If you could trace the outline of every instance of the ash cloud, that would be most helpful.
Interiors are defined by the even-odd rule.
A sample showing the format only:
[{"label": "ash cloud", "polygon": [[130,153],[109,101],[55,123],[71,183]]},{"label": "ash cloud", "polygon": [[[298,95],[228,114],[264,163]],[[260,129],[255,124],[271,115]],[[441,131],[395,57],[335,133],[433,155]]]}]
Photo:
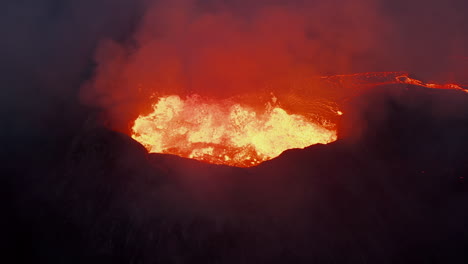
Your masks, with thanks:
[{"label": "ash cloud", "polygon": [[245,1],[210,2],[190,1],[154,2],[147,10],[144,18],[131,43],[120,44],[104,40],[100,45],[96,54],[97,69],[95,78],[83,87],[81,95],[84,102],[101,107],[109,114],[111,121],[121,128],[151,105],[151,96],[170,94],[184,95],[194,93],[215,97],[226,97],[266,90],[268,85],[283,81],[287,83],[306,76],[352,72],[356,70],[354,57],[370,57],[378,53],[376,49],[385,43],[382,33],[389,29],[384,18],[379,17],[379,8],[374,1],[362,0],[351,2],[334,1],[307,3],[296,1],[265,1],[252,5]]},{"label": "ash cloud", "polygon": [[[84,103],[103,109],[114,128],[125,131],[138,114],[147,111],[152,102],[151,96],[171,94],[185,95],[194,93],[217,97],[224,97],[266,90],[280,92],[291,87],[268,88],[270,84],[283,82],[287,86],[295,81],[318,75],[331,74],[341,74],[371,71],[407,71],[429,81],[464,81],[466,64],[463,58],[466,54],[466,19],[461,11],[465,5],[463,1],[435,2],[378,1],[374,0],[344,1],[256,1],[254,5],[248,1],[205,1],[180,0],[176,1],[150,1],[141,22],[129,41],[121,43],[103,38],[98,46],[95,58],[97,65],[94,78],[81,89],[81,97]],[[308,87],[312,91],[321,87]]]},{"label": "ash cloud", "polygon": [[[467,84],[468,40],[466,32],[468,19],[464,11],[468,7],[464,0],[437,1],[398,1],[376,0],[342,1],[287,1],[277,0],[249,1],[245,0],[213,1],[99,0],[95,1],[9,0],[0,4],[0,45],[2,93],[1,109],[3,119],[14,126],[3,132],[11,136],[39,127],[45,130],[50,126],[44,124],[59,118],[64,111],[81,111],[80,103],[105,112],[117,127],[126,127],[136,114],[147,109],[149,95],[167,93],[203,93],[222,97],[258,89],[278,79],[289,80],[317,74],[339,74],[370,71],[407,71],[426,81],[452,81]],[[15,122],[19,116],[28,122]]]}]

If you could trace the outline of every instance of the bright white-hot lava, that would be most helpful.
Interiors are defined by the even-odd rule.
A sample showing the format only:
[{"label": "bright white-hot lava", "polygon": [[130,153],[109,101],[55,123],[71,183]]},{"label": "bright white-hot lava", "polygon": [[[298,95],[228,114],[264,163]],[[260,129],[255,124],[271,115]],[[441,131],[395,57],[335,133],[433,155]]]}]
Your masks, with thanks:
[{"label": "bright white-hot lava", "polygon": [[211,100],[195,95],[183,99],[175,95],[159,97],[153,107],[153,111],[147,115],[140,115],[135,121],[132,131],[132,137],[146,147],[149,152],[173,154],[180,156],[204,161],[212,163],[243,167],[253,166],[278,156],[285,150],[295,148],[302,148],[319,143],[330,143],[337,139],[336,131],[310,120],[303,116],[289,113],[275,104],[276,98],[266,105],[264,110],[260,113],[249,107],[227,100]]}]

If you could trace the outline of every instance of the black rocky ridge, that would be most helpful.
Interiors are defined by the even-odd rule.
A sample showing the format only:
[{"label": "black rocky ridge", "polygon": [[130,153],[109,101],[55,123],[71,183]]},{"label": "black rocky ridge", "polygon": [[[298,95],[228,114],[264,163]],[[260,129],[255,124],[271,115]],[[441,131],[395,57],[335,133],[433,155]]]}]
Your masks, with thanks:
[{"label": "black rocky ridge", "polygon": [[61,147],[47,157],[42,157],[40,151],[29,150],[27,161],[21,156],[7,156],[2,201],[2,226],[6,231],[1,240],[7,256],[15,258],[15,263],[298,263],[468,263],[468,257],[468,131],[468,94],[458,91],[438,90],[400,84],[379,87],[348,102],[339,127],[339,140],[330,144],[286,151],[279,157],[251,168],[239,168],[210,164],[170,155],[148,154],[142,146],[126,135],[108,130],[95,121],[89,122],[56,141]]}]

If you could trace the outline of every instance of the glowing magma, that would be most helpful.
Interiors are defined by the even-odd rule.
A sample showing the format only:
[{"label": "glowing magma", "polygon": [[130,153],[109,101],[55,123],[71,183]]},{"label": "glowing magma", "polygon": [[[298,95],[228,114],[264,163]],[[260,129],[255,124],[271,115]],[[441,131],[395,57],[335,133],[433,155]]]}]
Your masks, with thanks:
[{"label": "glowing magma", "polygon": [[[194,95],[182,99],[176,95],[158,98],[150,114],[146,115],[140,115],[135,121],[132,131],[132,137],[146,147],[149,152],[158,153],[174,154],[179,156],[201,160],[212,163],[243,167],[253,166],[278,156],[285,150],[295,148],[302,148],[319,143],[329,143],[337,140],[336,129],[328,124],[300,115],[288,113],[279,105],[275,97],[260,111],[230,100],[213,100]],[[320,80],[325,81],[322,85],[330,90],[334,88],[343,86],[348,90],[358,90],[388,84],[405,84],[421,86],[432,89],[450,89],[468,92],[466,87],[454,84],[447,84],[443,85],[423,82],[409,77],[408,73],[400,72],[378,72],[344,75],[322,76]],[[337,109],[331,109],[333,113],[339,115],[343,113]]]},{"label": "glowing magma", "polygon": [[178,96],[173,95],[159,98],[153,106],[153,111],[147,115],[140,115],[135,121],[132,131],[132,137],[146,147],[149,152],[173,154],[184,157],[205,161],[211,163],[243,167],[253,166],[278,156],[285,150],[295,148],[303,148],[314,144],[334,142],[337,138],[336,131],[309,120],[304,116],[288,113],[276,104],[276,97],[266,104],[265,109],[259,113],[253,109],[228,100],[220,101],[205,99],[195,95],[182,99]]}]

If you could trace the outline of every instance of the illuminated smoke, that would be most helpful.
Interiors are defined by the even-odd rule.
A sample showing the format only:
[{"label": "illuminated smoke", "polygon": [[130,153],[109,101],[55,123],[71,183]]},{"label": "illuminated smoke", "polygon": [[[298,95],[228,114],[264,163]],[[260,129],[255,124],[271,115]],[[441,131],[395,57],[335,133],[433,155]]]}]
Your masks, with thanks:
[{"label": "illuminated smoke", "polygon": [[[162,102],[170,99],[169,95],[177,95],[184,113],[205,107],[214,120],[228,120],[232,106],[238,104],[243,111],[254,113],[259,127],[265,127],[269,119],[284,110],[287,118],[303,118],[304,122],[322,127],[327,122],[329,131],[335,131],[341,100],[354,96],[362,90],[384,84],[414,84],[430,88],[465,89],[459,85],[435,85],[437,79],[449,72],[455,76],[465,68],[458,67],[454,72],[445,58],[463,56],[465,50],[455,16],[447,16],[446,22],[454,26],[436,31],[445,36],[443,42],[422,30],[421,21],[428,22],[428,16],[420,12],[392,13],[404,1],[394,3],[390,6],[380,1],[370,0],[344,1],[339,0],[319,1],[218,1],[175,0],[171,1],[147,1],[148,6],[131,36],[127,40],[102,39],[95,55],[96,66],[94,78],[81,87],[81,102],[101,109],[111,128],[132,135],[146,146],[149,150],[202,159],[217,157],[215,163],[236,164],[234,155],[225,155],[219,146],[232,139],[227,136],[232,134],[217,131],[212,142],[195,142],[198,126],[191,126],[191,136],[182,140],[164,132],[142,128],[142,122],[169,126],[172,130],[183,129],[185,123],[174,123],[172,119],[163,124],[156,118]],[[251,141],[242,146],[251,154],[243,154],[242,167],[276,156],[286,148],[307,146],[304,142],[281,147],[274,151],[263,151]],[[272,93],[281,98],[282,106],[264,112],[263,102],[255,99]],[[423,79],[429,83],[417,82],[415,77],[396,71],[426,73]],[[213,101],[209,102],[196,101],[201,105],[191,104],[193,93]],[[239,97],[248,98],[249,103],[234,100],[228,107],[225,100]],[[211,127],[222,127],[229,132],[229,122],[222,125],[203,122]],[[310,144],[331,141],[320,137],[310,138]],[[401,15],[411,26],[399,25]],[[189,122],[187,117],[176,116],[175,120]],[[451,15],[453,10],[443,9],[442,13]],[[257,160],[247,162],[245,156]],[[294,136],[288,139],[295,142]]]},{"label": "illuminated smoke", "polygon": [[[384,18],[380,17],[374,1],[364,0],[343,3],[323,1],[312,3],[305,3],[301,1],[261,1],[255,5],[247,1],[228,1],[222,4],[212,2],[180,1],[156,1],[148,8],[137,31],[129,42],[121,43],[111,40],[103,40],[96,53],[97,68],[95,77],[82,88],[81,95],[83,102],[103,108],[114,129],[128,132],[132,122],[142,113],[148,113],[151,109],[153,95],[160,96],[175,94],[183,97],[192,94],[223,99],[248,93],[279,94],[297,94],[296,90],[303,88],[292,85],[296,80],[329,74],[337,74],[362,71],[359,67],[355,67],[357,57],[373,57],[375,48],[385,44],[384,38],[376,36],[389,31]],[[307,86],[308,99],[313,100],[323,87]]]}]

